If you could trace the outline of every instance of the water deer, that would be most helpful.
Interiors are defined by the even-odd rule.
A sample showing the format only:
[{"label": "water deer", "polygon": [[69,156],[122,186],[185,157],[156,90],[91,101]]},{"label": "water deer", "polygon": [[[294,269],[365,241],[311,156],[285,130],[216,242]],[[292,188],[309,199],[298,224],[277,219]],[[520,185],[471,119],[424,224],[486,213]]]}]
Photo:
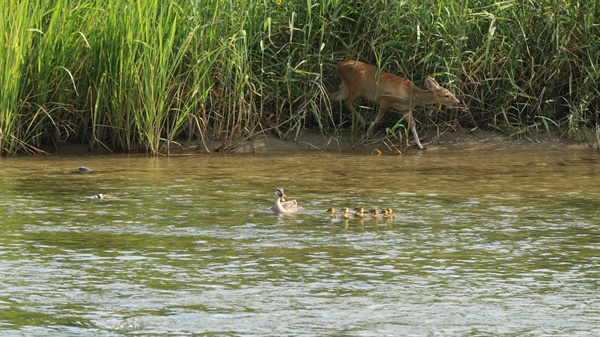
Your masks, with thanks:
[{"label": "water deer", "polygon": [[341,83],[339,91],[329,94],[332,100],[344,101],[345,105],[353,112],[363,125],[365,124],[364,118],[355,110],[353,103],[358,97],[363,97],[372,102],[379,103],[379,109],[376,117],[367,130],[367,137],[372,135],[376,125],[383,117],[387,109],[391,108],[406,116],[407,121],[415,140],[416,146],[421,150],[425,149],[421,144],[417,133],[412,113],[412,109],[417,106],[440,104],[449,107],[458,107],[460,102],[450,91],[442,87],[431,76],[425,79],[427,90],[420,89],[406,78],[384,72],[372,65],[358,61],[351,60],[340,63],[336,71]]}]

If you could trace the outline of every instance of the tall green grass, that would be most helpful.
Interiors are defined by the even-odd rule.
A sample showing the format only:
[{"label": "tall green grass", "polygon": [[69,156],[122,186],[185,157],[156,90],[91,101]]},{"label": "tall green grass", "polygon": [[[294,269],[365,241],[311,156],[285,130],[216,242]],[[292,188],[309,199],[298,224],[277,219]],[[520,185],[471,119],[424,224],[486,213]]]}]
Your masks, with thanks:
[{"label": "tall green grass", "polygon": [[[35,153],[67,143],[83,143],[92,148],[167,154],[183,140],[220,140],[219,150],[228,150],[264,131],[295,139],[306,127],[332,133],[351,128],[355,134],[364,132],[339,103],[329,101],[326,94],[340,85],[334,74],[336,64],[347,59],[359,59],[376,65],[387,71],[409,77],[421,86],[424,76],[433,75],[463,101],[469,110],[419,110],[416,115],[421,124],[436,126],[452,123],[497,130],[519,137],[536,137],[539,133],[557,129],[566,139],[589,140],[598,122],[600,75],[600,31],[597,1],[521,1],[375,0],[371,1],[311,0],[294,1],[146,0],[9,0],[0,10],[0,116],[0,150],[2,154]],[[393,125],[399,117],[388,113],[388,125]],[[367,116],[373,111],[362,108]]]}]

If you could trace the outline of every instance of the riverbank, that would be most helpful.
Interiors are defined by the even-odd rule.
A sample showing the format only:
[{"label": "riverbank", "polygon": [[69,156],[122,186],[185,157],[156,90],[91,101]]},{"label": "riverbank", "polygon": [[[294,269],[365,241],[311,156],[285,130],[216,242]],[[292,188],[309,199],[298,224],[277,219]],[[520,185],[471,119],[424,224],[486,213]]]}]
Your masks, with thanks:
[{"label": "riverbank", "polygon": [[[171,144],[170,155],[178,155],[198,153],[213,153],[226,152],[247,154],[252,153],[281,152],[308,151],[368,153],[388,155],[396,155],[410,151],[419,151],[412,147],[412,136],[409,146],[405,140],[380,138],[369,140],[354,140],[349,133],[331,134],[325,134],[310,130],[306,130],[294,140],[266,133],[258,134],[252,139],[230,144],[225,144],[221,141],[208,141],[203,143],[196,141],[182,141]],[[573,142],[562,139],[558,133],[543,133],[527,138],[510,137],[497,132],[477,130],[473,131],[466,129],[460,128],[439,133],[435,130],[423,130],[419,131],[422,143],[430,151],[506,151],[534,150],[545,151],[553,150],[557,151],[590,150],[600,151],[600,144],[596,138],[590,142]],[[47,149],[48,154],[61,155],[74,155],[88,153],[103,154],[112,152],[103,148],[96,148],[90,151],[86,145],[65,144],[57,149]],[[160,152],[166,154],[166,145]]]},{"label": "riverbank", "polygon": [[[570,142],[560,138],[558,134],[541,134],[529,139],[523,138],[510,137],[496,132],[478,130],[473,132],[463,129],[438,134],[433,130],[421,132],[423,145],[430,151],[447,150],[491,150],[495,151],[506,150],[572,150],[599,149],[598,141],[583,143]],[[346,152],[351,151],[360,152],[397,154],[407,151],[420,151],[411,147],[413,143],[411,138],[409,143],[396,139],[392,140],[381,138],[372,140],[352,141],[349,135],[325,135],[309,131],[304,133],[295,141],[283,140],[270,135],[258,137],[252,141],[244,142],[234,152],[290,151],[339,151]]]}]

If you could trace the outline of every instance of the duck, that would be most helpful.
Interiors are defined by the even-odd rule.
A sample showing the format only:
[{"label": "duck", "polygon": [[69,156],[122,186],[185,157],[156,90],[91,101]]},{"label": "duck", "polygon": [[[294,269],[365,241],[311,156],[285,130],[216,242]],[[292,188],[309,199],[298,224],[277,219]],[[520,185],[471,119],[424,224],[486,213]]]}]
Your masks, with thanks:
[{"label": "duck", "polygon": [[335,214],[335,212],[334,208],[330,208],[325,212],[329,213],[330,217],[333,218],[340,218],[340,215],[339,214]]},{"label": "duck", "polygon": [[341,209],[342,213],[340,217],[344,219],[349,219],[354,218],[354,215],[349,213],[349,209],[346,207],[344,207]]},{"label": "duck", "polygon": [[87,199],[103,199],[104,197],[105,196],[101,193],[95,195],[84,197]]},{"label": "duck", "polygon": [[371,216],[370,214],[364,213],[364,208],[362,207],[356,207],[358,208],[354,208],[355,213],[355,217],[360,218],[370,218]]},{"label": "duck", "polygon": [[284,189],[280,187],[276,189],[275,193],[278,197],[272,206],[271,209],[274,213],[280,214],[285,213],[291,214],[289,213],[296,213],[299,209],[299,207],[296,200],[292,200],[286,201],[285,198],[287,197],[284,193]]}]

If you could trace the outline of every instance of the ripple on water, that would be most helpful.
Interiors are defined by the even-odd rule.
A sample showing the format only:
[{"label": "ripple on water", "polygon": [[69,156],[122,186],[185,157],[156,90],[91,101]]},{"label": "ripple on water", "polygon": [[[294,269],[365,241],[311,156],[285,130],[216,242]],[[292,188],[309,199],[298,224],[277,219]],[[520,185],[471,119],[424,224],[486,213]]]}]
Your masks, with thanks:
[{"label": "ripple on water", "polygon": [[[549,165],[556,157],[496,158],[443,157],[434,154],[360,161],[360,169],[373,173],[366,177],[358,171],[356,157],[318,155],[296,158],[226,157],[171,158],[168,162],[129,157],[126,163],[105,158],[88,164],[103,174],[73,180],[48,172],[31,187],[31,174],[22,175],[22,167],[36,164],[11,166],[3,161],[1,208],[3,233],[0,237],[3,288],[0,295],[1,327],[7,335],[73,335],[82,336],[223,334],[228,335],[330,335],[375,336],[387,335],[502,336],[526,335],[587,336],[597,331],[599,274],[598,203],[600,192],[589,186],[595,161],[579,167]],[[401,218],[391,221],[330,220],[323,213],[328,207],[391,207]],[[306,209],[297,215],[278,217],[270,213],[274,185],[288,187]],[[291,167],[300,172],[293,180],[282,177],[276,184],[268,172],[284,172]],[[91,192],[104,192],[112,198],[97,200],[80,199]],[[108,165],[118,164],[126,166],[118,172],[110,171]],[[537,159],[545,165],[528,166]]]}]

